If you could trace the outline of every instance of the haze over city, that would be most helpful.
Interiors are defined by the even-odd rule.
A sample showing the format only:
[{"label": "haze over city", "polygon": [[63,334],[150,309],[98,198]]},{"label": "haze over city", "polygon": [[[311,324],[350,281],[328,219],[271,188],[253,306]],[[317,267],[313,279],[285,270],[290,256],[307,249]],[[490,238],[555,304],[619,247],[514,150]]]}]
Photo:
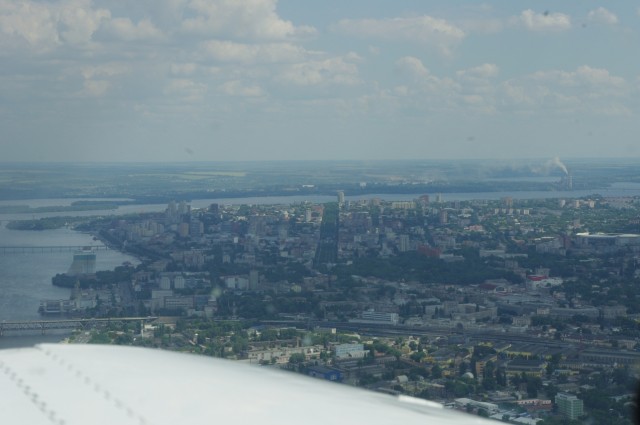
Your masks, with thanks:
[{"label": "haze over city", "polygon": [[200,0],[115,2],[94,0],[32,1],[4,1],[0,1],[0,52],[3,64],[0,80],[0,141],[3,161],[184,161],[334,159],[381,159],[609,157],[637,157],[639,74],[640,11],[636,2],[575,2],[363,1],[302,2],[291,0],[204,1]]}]

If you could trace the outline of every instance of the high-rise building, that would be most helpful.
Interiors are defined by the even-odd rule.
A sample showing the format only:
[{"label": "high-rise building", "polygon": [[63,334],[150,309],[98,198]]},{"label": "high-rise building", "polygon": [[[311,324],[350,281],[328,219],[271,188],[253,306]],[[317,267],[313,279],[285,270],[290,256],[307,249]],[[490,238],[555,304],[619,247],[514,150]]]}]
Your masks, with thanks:
[{"label": "high-rise building", "polygon": [[189,233],[190,227],[189,223],[180,223],[178,226],[178,233],[180,237],[185,238],[189,236]]},{"label": "high-rise building", "polygon": [[448,223],[448,215],[446,210],[441,210],[439,214],[439,223],[442,225],[444,225]]},{"label": "high-rise building", "polygon": [[190,213],[190,206],[184,201],[180,201],[180,202],[178,205],[178,213],[181,217]]},{"label": "high-rise building", "polygon": [[85,250],[78,251],[74,254],[73,261],[67,273],[69,275],[75,276],[80,275],[91,274],[95,273],[96,259],[96,253],[89,249],[83,249]]},{"label": "high-rise building", "polygon": [[406,252],[410,250],[410,240],[409,235],[405,234],[403,234],[399,236],[399,241],[398,248],[400,252]]},{"label": "high-rise building", "polygon": [[196,219],[192,219],[189,224],[189,233],[190,237],[195,238],[202,236],[202,235],[204,231],[204,226],[202,222]]},{"label": "high-rise building", "polygon": [[167,209],[165,211],[165,225],[169,225],[174,224],[178,222],[178,213],[175,201],[171,201],[168,205]]},{"label": "high-rise building", "polygon": [[169,275],[164,275],[160,277],[160,284],[159,286],[161,290],[170,290],[171,288],[171,279]]},{"label": "high-rise building", "polygon": [[343,205],[345,201],[345,196],[344,191],[338,191],[337,194],[338,203],[341,205]]},{"label": "high-rise building", "polygon": [[174,289],[183,289],[185,288],[185,284],[186,282],[184,276],[180,275],[176,275],[173,280],[174,285]]},{"label": "high-rise building", "polygon": [[288,235],[288,226],[283,224],[282,224],[278,226],[278,235],[280,240],[284,240],[287,239]]},{"label": "high-rise building", "polygon": [[583,415],[583,401],[579,399],[574,395],[565,393],[558,393],[555,398],[555,402],[558,408],[558,412],[567,418],[571,420],[576,419]]},{"label": "high-rise building", "polygon": [[259,271],[257,270],[250,270],[249,277],[249,289],[252,290],[258,290],[259,288]]}]

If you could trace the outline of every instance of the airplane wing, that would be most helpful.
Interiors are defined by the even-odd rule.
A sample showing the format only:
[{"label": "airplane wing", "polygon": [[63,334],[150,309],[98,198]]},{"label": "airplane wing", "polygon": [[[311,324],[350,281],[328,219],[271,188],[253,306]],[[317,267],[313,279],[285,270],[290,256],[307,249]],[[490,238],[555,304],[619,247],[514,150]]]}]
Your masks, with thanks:
[{"label": "airplane wing", "polygon": [[51,425],[104,424],[128,425],[224,423],[243,424],[303,424],[307,425],[341,423],[376,425],[381,424],[489,425],[497,422],[446,409],[437,403],[406,396],[395,397],[310,378],[291,373],[246,365],[231,361],[145,348],[90,345],[41,344],[30,348],[0,350],[0,416],[3,424]]}]

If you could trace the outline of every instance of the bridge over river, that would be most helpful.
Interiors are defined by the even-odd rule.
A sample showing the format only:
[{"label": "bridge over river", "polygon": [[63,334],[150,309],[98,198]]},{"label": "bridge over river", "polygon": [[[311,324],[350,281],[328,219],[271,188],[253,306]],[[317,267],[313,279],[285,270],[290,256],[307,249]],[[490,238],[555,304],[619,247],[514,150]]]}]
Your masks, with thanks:
[{"label": "bridge over river", "polygon": [[68,245],[62,246],[0,246],[0,255],[5,254],[27,254],[40,253],[44,254],[48,253],[67,252],[73,252],[85,249],[90,249],[93,251],[107,250],[112,249],[105,245],[88,246]]},{"label": "bridge over river", "polygon": [[102,327],[106,327],[112,324],[118,324],[136,322],[146,323],[156,321],[157,317],[148,316],[146,317],[124,317],[102,318],[76,319],[48,320],[49,319],[30,321],[4,321],[0,322],[0,336],[3,336],[5,332],[13,331],[17,332],[32,331],[37,331],[44,335],[47,330],[64,330],[87,329]]}]

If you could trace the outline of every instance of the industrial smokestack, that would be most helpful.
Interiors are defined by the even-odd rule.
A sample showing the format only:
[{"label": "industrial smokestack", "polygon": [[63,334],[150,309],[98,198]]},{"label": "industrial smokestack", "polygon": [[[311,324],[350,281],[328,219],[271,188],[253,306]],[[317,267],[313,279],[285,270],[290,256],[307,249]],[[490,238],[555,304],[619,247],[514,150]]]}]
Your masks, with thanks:
[{"label": "industrial smokestack", "polygon": [[572,190],[573,188],[572,174],[568,173],[560,178],[560,180],[559,185],[561,189],[568,190]]}]

